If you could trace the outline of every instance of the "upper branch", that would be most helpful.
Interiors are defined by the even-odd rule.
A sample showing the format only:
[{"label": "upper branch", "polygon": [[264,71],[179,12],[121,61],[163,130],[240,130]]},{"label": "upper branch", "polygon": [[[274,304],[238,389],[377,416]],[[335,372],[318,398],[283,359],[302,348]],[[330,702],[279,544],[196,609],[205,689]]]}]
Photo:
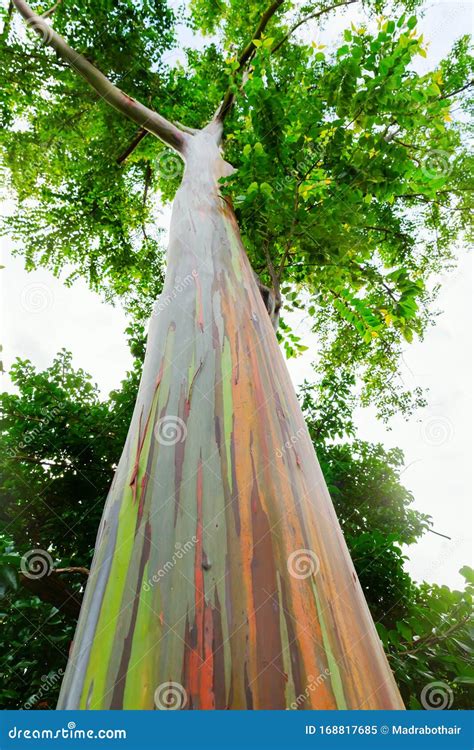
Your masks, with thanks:
[{"label": "upper branch", "polygon": [[[238,60],[239,65],[234,75],[241,73],[254,56],[256,49],[254,41],[260,39],[264,32],[269,22],[278,9],[283,3],[284,0],[275,0],[267,9],[263,15],[251,40],[241,54]],[[358,0],[342,0],[320,10],[314,12],[302,18],[292,26],[282,39],[277,42],[271,50],[272,54],[276,52],[300,26],[310,20],[315,19],[339,7],[349,5],[358,2]],[[232,107],[235,99],[235,95],[231,87],[229,87],[215,116],[216,119],[222,122]]]},{"label": "upper branch", "polygon": [[299,27],[308,21],[316,19],[332,10],[342,6],[347,6],[356,2],[359,0],[344,0],[310,14],[302,18],[292,26],[283,38],[277,42],[277,44],[272,48],[271,53],[277,52],[280,48]]},{"label": "upper branch", "polygon": [[474,80],[471,80],[459,88],[451,92],[445,94],[439,97],[441,99],[446,99],[454,96],[470,88],[474,85]]},{"label": "upper branch", "polygon": [[53,6],[51,6],[48,10],[40,15],[44,18],[49,18],[54,12],[60,4],[61,4],[62,0],[56,0],[56,1]]},{"label": "upper branch", "polygon": [[[242,72],[255,53],[256,47],[253,40],[258,40],[262,37],[269,22],[281,5],[283,4],[284,0],[274,0],[268,7],[262,16],[250,42],[247,45],[241,54],[238,60],[239,65],[235,72],[235,75]],[[217,111],[214,119],[218,120],[222,122],[232,107],[235,96],[230,86],[223,98],[222,102]]]},{"label": "upper branch", "polygon": [[120,155],[116,159],[117,164],[121,165],[136,148],[143,139],[148,133],[147,129],[140,128],[135,136],[131,142]]},{"label": "upper branch", "polygon": [[71,48],[60,35],[51,28],[41,16],[36,15],[24,0],[12,0],[15,6],[31,28],[43,38],[46,44],[54,49],[60,57],[85,79],[88,84],[97,92],[102,99],[146,130],[158,137],[178,152],[183,153],[188,136],[172,123],[144,105],[127,95],[116,86],[91,63],[82,55]]}]

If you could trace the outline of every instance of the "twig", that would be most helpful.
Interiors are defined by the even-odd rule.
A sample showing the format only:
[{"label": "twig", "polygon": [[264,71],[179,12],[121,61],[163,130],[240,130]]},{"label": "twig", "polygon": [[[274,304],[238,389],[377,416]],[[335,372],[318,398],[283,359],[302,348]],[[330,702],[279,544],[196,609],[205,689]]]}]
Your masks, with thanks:
[{"label": "twig", "polygon": [[57,568],[50,570],[50,574],[74,573],[80,573],[86,576],[88,576],[90,572],[87,568],[79,566],[71,566],[73,567]]},{"label": "twig", "polygon": [[61,4],[62,0],[57,0],[57,2],[49,9],[43,13],[41,15],[42,18],[49,18],[54,12],[60,4]]},{"label": "twig", "polygon": [[306,16],[293,25],[284,37],[272,48],[271,53],[273,54],[278,51],[281,47],[296,30],[307,21],[316,19],[336,8],[343,6],[347,6],[359,1],[357,0],[347,0],[343,2],[339,2]]},{"label": "twig", "polygon": [[118,156],[116,160],[117,164],[121,165],[135,149],[143,139],[149,132],[141,127],[131,142],[123,152]]},{"label": "twig", "polygon": [[[250,42],[247,45],[241,54],[238,60],[238,67],[234,73],[234,77],[243,71],[248,62],[253,58],[256,50],[255,40],[259,40],[263,35],[268,24],[271,19],[285,0],[274,0],[268,7],[262,16]],[[226,116],[230,110],[234,102],[235,96],[231,86],[229,87],[214,117],[216,121],[223,122]]]}]

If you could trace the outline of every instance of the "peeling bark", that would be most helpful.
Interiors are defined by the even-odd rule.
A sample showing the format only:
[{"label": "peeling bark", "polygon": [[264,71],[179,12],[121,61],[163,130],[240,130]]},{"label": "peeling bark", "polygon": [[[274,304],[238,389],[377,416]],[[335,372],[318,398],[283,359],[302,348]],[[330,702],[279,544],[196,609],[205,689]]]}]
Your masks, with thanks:
[{"label": "peeling bark", "polygon": [[58,707],[64,709],[166,709],[175,697],[184,709],[395,709],[403,706],[348,553],[282,354],[241,242],[232,207],[219,196],[218,179],[230,171],[219,152],[219,129],[212,125],[188,139],[185,152],[186,170],[173,207],[165,285],[151,320],[142,381],[126,444],[107,500],[80,617]]}]

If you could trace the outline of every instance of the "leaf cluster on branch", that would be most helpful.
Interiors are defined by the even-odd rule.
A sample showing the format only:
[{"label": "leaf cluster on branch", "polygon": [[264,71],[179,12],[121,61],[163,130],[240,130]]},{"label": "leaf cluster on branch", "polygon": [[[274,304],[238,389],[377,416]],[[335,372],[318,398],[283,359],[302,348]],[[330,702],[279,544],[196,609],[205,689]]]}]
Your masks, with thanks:
[{"label": "leaf cluster on branch", "polygon": [[[237,170],[222,188],[234,202],[248,255],[258,275],[284,304],[279,336],[289,357],[305,348],[284,317],[289,310],[304,308],[318,339],[318,377],[342,368],[357,377],[362,403],[374,403],[385,419],[398,410],[406,414],[425,403],[421,390],[408,391],[397,373],[405,345],[422,336],[435,319],[436,275],[453,266],[453,244],[469,230],[473,172],[466,147],[465,122],[457,110],[469,107],[473,67],[467,37],[459,39],[448,56],[432,72],[416,73],[416,61],[426,56],[426,42],[418,32],[413,3],[398,3],[395,18],[377,17],[381,4],[350,2],[309,3],[194,0],[182,17],[160,0],[138,4],[130,0],[57,4],[47,19],[43,5],[34,2],[34,18],[24,0],[16,0],[5,11],[0,53],[6,85],[0,98],[1,154],[10,189],[19,209],[4,220],[4,231],[13,236],[29,270],[43,265],[57,274],[65,271],[68,284],[81,276],[108,300],[120,300],[134,320],[132,326],[142,326],[163,283],[164,254],[158,204],[172,199],[183,172],[178,153],[195,128],[201,128],[214,117],[224,122],[222,150]],[[315,36],[335,14],[361,14],[328,49]],[[28,19],[26,33],[13,5]],[[147,128],[166,142],[146,136]]]}]

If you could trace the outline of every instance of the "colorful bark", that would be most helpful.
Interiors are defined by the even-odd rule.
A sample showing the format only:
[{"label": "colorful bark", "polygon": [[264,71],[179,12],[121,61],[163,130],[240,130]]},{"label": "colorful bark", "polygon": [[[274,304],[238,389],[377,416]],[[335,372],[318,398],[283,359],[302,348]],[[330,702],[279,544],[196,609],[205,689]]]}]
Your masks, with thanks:
[{"label": "colorful bark", "polygon": [[[226,170],[212,133],[205,130],[190,139],[185,175],[173,207],[166,281],[157,312],[151,319],[143,377],[127,442],[112,485],[99,532],[93,565],[60,699],[59,708],[111,709],[148,709],[166,707],[178,693],[178,704],[185,709],[396,708],[403,707],[348,553],[282,355],[243,248],[232,208],[218,195],[217,180]],[[308,576],[299,566],[306,560],[314,567]]]}]

